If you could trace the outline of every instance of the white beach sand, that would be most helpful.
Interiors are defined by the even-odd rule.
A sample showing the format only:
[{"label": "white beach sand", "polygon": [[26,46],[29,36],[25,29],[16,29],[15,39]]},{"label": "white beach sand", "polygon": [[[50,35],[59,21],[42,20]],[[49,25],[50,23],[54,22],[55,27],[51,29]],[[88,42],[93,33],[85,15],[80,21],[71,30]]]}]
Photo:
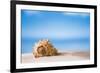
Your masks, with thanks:
[{"label": "white beach sand", "polygon": [[22,63],[37,63],[46,62],[50,62],[63,61],[67,61],[80,60],[86,60],[90,58],[90,56],[89,52],[60,52],[62,53],[58,53],[60,54],[56,56],[51,56],[43,57],[35,58],[33,54],[31,53],[26,54],[22,54]]}]

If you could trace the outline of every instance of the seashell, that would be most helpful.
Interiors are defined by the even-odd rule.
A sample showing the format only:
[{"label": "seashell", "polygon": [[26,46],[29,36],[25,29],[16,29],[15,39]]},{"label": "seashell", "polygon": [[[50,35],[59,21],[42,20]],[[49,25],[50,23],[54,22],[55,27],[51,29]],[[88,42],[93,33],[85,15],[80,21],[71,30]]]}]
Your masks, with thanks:
[{"label": "seashell", "polygon": [[39,57],[48,56],[53,56],[58,54],[58,53],[57,49],[53,47],[53,46],[48,39],[44,40],[40,40],[36,43],[35,44],[33,47],[33,54],[35,58]]}]

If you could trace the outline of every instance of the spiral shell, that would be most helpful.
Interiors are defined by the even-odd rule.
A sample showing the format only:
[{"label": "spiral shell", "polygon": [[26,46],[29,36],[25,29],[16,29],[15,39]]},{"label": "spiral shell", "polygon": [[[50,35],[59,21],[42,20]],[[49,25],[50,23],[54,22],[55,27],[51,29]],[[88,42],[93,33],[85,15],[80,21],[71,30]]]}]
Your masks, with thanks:
[{"label": "spiral shell", "polygon": [[53,46],[48,39],[46,40],[40,40],[36,43],[34,45],[33,50],[33,54],[35,58],[39,57],[48,56],[52,56],[57,55],[57,49],[53,47]]}]

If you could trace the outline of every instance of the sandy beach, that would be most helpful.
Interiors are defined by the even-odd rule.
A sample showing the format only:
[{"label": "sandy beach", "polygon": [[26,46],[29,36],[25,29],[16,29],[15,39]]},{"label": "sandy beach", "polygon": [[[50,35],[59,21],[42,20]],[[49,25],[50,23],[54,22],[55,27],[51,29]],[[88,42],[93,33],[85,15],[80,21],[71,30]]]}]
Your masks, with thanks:
[{"label": "sandy beach", "polygon": [[22,54],[22,63],[37,63],[46,62],[50,62],[63,61],[71,61],[75,60],[73,61],[78,60],[86,60],[90,58],[90,56],[89,52],[61,52],[56,56],[51,56],[43,57],[35,58],[33,54],[32,53]]}]

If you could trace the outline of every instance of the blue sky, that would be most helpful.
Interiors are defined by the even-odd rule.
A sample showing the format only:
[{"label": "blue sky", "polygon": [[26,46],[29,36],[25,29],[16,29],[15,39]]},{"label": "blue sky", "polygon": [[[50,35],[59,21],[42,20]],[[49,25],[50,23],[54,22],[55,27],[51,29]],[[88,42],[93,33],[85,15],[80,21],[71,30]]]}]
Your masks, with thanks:
[{"label": "blue sky", "polygon": [[90,24],[89,20],[90,22],[90,17],[89,13],[80,13],[76,12],[78,13],[72,12],[62,12],[46,11],[39,11],[27,10],[23,10],[21,11],[22,15],[22,37],[25,38],[46,38],[59,39],[63,39],[61,38],[66,39],[81,38],[89,38],[90,33],[89,35],[89,32]]}]

